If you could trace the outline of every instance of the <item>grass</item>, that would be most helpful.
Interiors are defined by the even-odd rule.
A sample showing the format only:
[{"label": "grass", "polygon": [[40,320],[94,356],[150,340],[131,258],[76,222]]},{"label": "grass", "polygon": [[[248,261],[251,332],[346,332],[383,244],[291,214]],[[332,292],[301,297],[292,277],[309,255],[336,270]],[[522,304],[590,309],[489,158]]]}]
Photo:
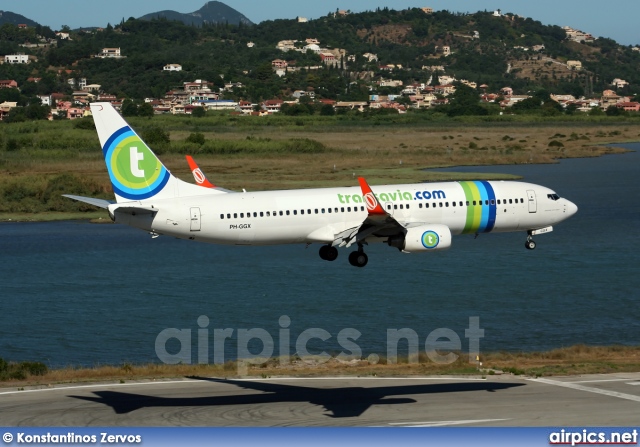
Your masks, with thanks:
[{"label": "grass", "polygon": [[[378,376],[382,377],[424,375],[486,375],[507,374],[532,377],[640,371],[640,346],[612,346],[606,347],[578,345],[545,352],[498,352],[481,355],[482,367],[469,362],[467,355],[461,354],[455,362],[446,365],[434,363],[422,352],[414,363],[407,363],[406,358],[395,364],[388,364],[383,357],[377,364],[370,364],[367,360],[357,359],[342,361],[333,358],[324,363],[312,358],[304,359],[293,357],[285,365],[275,358],[258,365],[250,365],[242,374],[253,377],[296,376]],[[238,365],[235,361],[214,365],[171,365],[157,364],[135,365],[127,363],[118,366],[70,367],[52,370],[37,362],[5,363],[9,369],[23,372],[13,375],[0,373],[0,387],[21,387],[34,385],[106,381],[118,381],[175,378],[195,376],[238,377]]]},{"label": "grass", "polygon": [[[215,183],[230,189],[265,190],[355,185],[357,176],[366,176],[371,184],[408,183],[443,180],[494,179],[513,179],[513,176],[465,173],[435,173],[423,169],[448,166],[497,165],[532,163],[554,163],[558,158],[589,157],[624,151],[603,145],[612,142],[638,141],[640,134],[640,120],[627,118],[623,120],[577,118],[560,123],[535,117],[526,121],[521,117],[492,117],[488,121],[479,117],[458,120],[410,116],[361,118],[352,116],[330,117],[295,117],[273,116],[265,118],[213,115],[202,119],[168,116],[131,120],[132,126],[141,132],[154,125],[170,132],[171,143],[154,147],[165,165],[177,176],[189,182],[194,182],[184,158],[185,153],[193,155],[209,178]],[[96,217],[95,207],[60,197],[65,193],[111,199],[113,195],[95,131],[91,126],[64,121],[4,124],[0,140],[0,220],[40,220],[73,217]],[[203,134],[205,143],[187,141],[193,133]]]}]

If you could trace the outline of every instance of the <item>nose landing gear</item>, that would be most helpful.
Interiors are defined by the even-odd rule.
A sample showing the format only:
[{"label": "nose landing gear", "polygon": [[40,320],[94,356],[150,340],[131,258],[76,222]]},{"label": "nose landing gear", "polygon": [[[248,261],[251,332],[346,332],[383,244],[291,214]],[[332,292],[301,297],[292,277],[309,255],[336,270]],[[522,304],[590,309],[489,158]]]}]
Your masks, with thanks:
[{"label": "nose landing gear", "polygon": [[534,250],[536,247],[536,242],[533,240],[532,235],[528,235],[525,244],[525,248],[529,250]]}]

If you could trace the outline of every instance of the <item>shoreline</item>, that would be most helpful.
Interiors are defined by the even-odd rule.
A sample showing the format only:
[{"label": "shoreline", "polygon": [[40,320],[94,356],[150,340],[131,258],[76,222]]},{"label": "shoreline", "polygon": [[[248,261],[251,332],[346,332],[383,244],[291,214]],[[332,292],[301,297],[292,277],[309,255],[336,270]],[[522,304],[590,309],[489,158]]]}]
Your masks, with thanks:
[{"label": "shoreline", "polygon": [[[26,368],[32,368],[38,362],[25,362],[25,372],[17,375],[15,379],[7,378],[0,379],[0,389],[47,386],[71,383],[94,383],[116,381],[123,383],[131,381],[184,378],[203,375],[228,378],[309,377],[339,376],[344,377],[392,377],[433,376],[510,375],[528,377],[559,376],[589,374],[601,374],[617,372],[640,372],[640,346],[598,346],[577,345],[543,352],[511,352],[501,351],[480,355],[480,363],[469,361],[468,353],[458,352],[458,360],[449,364],[439,364],[432,361],[423,353],[409,363],[406,358],[399,358],[398,364],[387,364],[385,358],[374,364],[365,359],[340,360],[333,358],[323,362],[315,358],[301,359],[295,356],[284,362],[277,358],[273,358],[261,364],[251,365],[241,364],[236,361],[229,361],[223,364],[151,364],[133,365],[128,363],[90,367],[68,367],[49,370],[44,364],[33,374],[28,373]],[[20,363],[10,362],[8,368],[19,368]]]}]

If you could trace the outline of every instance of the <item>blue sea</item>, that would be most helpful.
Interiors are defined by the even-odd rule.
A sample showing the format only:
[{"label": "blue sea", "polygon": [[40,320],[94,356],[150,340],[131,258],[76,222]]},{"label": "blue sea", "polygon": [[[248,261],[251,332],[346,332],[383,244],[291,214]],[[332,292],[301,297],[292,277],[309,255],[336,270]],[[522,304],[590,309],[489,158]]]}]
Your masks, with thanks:
[{"label": "blue sea", "polygon": [[[382,244],[368,246],[369,264],[360,270],[347,264],[348,249],[333,263],[320,260],[317,246],[233,247],[209,245],[163,237],[153,239],[144,232],[119,225],[99,225],[81,221],[0,224],[0,357],[11,360],[38,360],[53,366],[159,362],[155,339],[167,329],[191,330],[192,362],[209,341],[209,360],[214,361],[214,343],[224,347],[224,360],[238,357],[237,335],[241,329],[263,329],[274,341],[277,355],[280,342],[296,353],[296,339],[312,327],[325,338],[310,341],[309,352],[347,353],[337,338],[342,329],[361,334],[355,342],[363,354],[387,354],[387,330],[407,328],[418,334],[422,351],[428,335],[440,327],[457,333],[463,351],[469,348],[465,333],[471,317],[478,317],[485,336],[480,340],[480,351],[522,351],[545,350],[582,343],[593,345],[640,345],[640,207],[639,202],[640,152],[598,158],[563,160],[559,164],[453,168],[457,171],[509,173],[521,175],[525,181],[545,185],[578,205],[578,215],[556,227],[554,232],[536,237],[536,251],[525,250],[523,233],[455,236],[449,251],[405,255]],[[184,346],[172,338],[164,347],[169,354],[183,353]],[[216,329],[231,329],[232,337],[226,341],[215,338]],[[251,352],[257,355],[263,344],[252,339]],[[289,317],[290,325],[279,324],[282,316]],[[636,151],[639,144],[627,146]]]}]

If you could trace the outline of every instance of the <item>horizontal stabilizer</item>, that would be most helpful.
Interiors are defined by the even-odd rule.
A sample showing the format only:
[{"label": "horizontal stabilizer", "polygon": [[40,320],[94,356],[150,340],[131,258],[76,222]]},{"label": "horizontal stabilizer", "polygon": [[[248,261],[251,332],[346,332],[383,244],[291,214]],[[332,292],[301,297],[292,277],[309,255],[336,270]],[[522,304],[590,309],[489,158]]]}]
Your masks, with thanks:
[{"label": "horizontal stabilizer", "polygon": [[86,197],[66,194],[63,194],[63,196],[74,200],[82,202],[98,207],[102,208],[107,209],[109,205],[113,204],[115,202],[102,199]]}]

